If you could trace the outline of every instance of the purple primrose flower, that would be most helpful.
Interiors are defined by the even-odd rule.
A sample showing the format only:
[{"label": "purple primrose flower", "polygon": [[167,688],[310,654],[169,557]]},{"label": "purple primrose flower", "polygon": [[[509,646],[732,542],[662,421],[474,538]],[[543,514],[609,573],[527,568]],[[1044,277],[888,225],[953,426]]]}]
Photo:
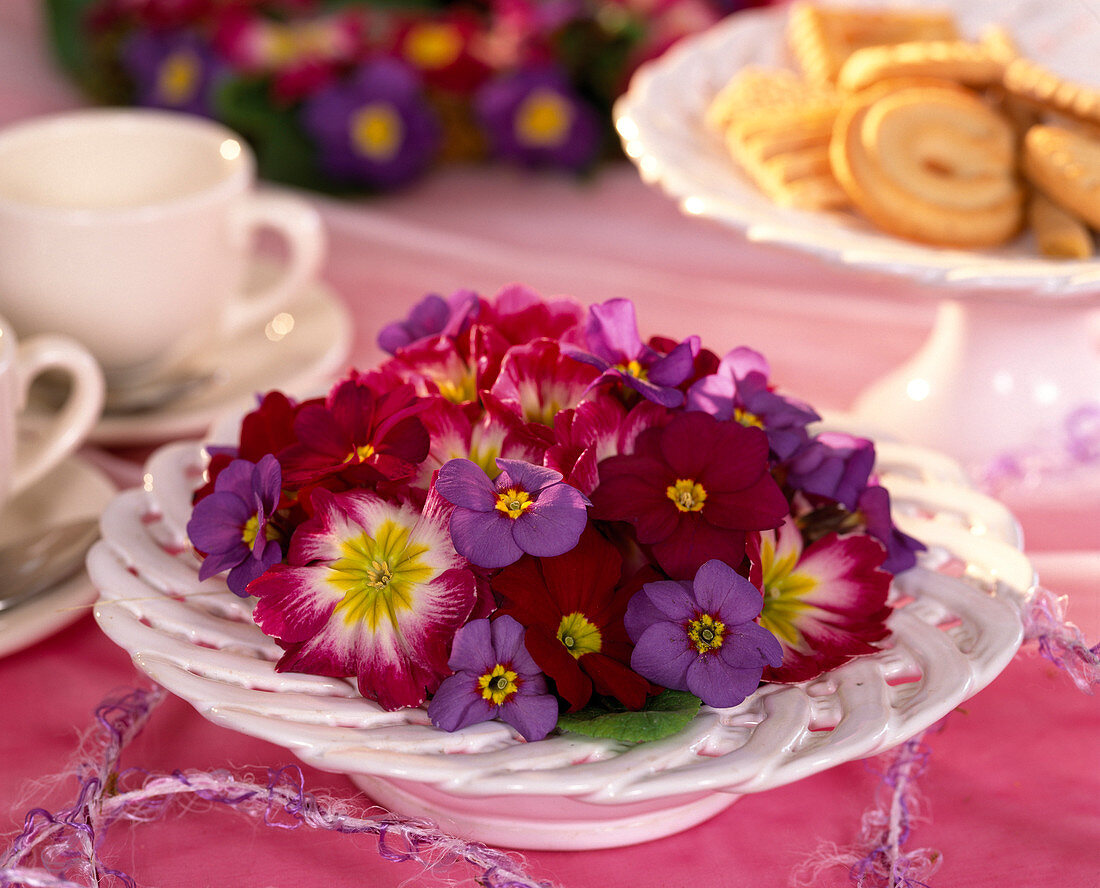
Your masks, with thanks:
[{"label": "purple primrose flower", "polygon": [[788,471],[787,480],[790,485],[807,493],[830,498],[840,503],[852,512],[856,509],[861,495],[867,487],[875,459],[874,445],[870,440],[838,432],[822,432],[791,458],[787,466]]},{"label": "purple primrose flower", "polygon": [[649,680],[670,689],[689,691],[710,706],[723,708],[737,705],[757,689],[765,666],[779,667],[784,653],[776,637],[753,621],[761,611],[763,598],[759,590],[722,561],[711,560],[700,566],[693,581],[660,581],[646,584],[629,600],[624,624],[635,648],[631,656],[631,668]]},{"label": "purple primrose flower", "polygon": [[676,387],[691,375],[699,345],[698,337],[690,337],[679,344],[668,355],[663,355],[643,343],[638,333],[634,304],[628,299],[613,299],[604,303],[591,306],[585,332],[588,351],[566,344],[562,344],[562,351],[577,360],[597,367],[602,373],[593,386],[609,381],[621,382],[643,395],[646,399],[667,407],[676,407],[683,403],[684,395]]},{"label": "purple primrose flower", "polygon": [[744,346],[730,351],[720,362],[717,373],[704,377],[692,385],[687,394],[687,409],[707,412],[721,420],[735,419],[743,424],[761,427],[766,433],[771,451],[781,460],[789,458],[808,442],[807,424],[820,420],[819,415],[805,404],[772,391],[768,382],[770,368],[764,356]]},{"label": "purple primrose flower", "polygon": [[858,510],[863,519],[869,534],[878,540],[886,547],[887,555],[882,567],[886,571],[896,574],[915,566],[916,561],[916,552],[927,549],[921,542],[897,529],[892,520],[889,492],[881,486],[874,485],[866,488],[860,496],[857,504]]},{"label": "purple primrose flower", "polygon": [[378,343],[383,350],[392,355],[400,349],[412,344],[441,335],[451,336],[460,334],[468,321],[476,314],[479,307],[479,296],[471,290],[460,289],[446,299],[436,294],[429,294],[414,306],[404,320],[388,324],[379,332]]},{"label": "purple primrose flower", "polygon": [[218,59],[209,45],[194,32],[139,30],[127,39],[120,56],[122,65],[134,83],[137,103],[144,106],[191,113],[210,117],[214,117],[214,94],[219,82],[228,70]]},{"label": "purple primrose flower", "polygon": [[247,598],[247,585],[282,559],[282,550],[268,521],[278,506],[281,490],[281,467],[275,457],[268,453],[257,463],[239,459],[226,466],[217,477],[214,492],[197,503],[187,526],[187,533],[194,546],[207,555],[198,573],[201,581],[228,569],[227,585],[236,595]]},{"label": "purple primrose flower", "polygon": [[326,87],[305,102],[302,112],[303,125],[317,146],[322,166],[335,180],[382,189],[400,186],[414,179],[426,170],[434,160],[440,141],[440,130],[436,117],[427,104],[417,74],[408,66],[393,58],[378,58],[365,63],[347,80]]},{"label": "purple primrose flower", "polygon": [[428,706],[428,714],[433,724],[447,731],[453,731],[498,717],[515,728],[528,741],[542,740],[554,727],[558,716],[557,699],[548,692],[545,678],[524,645],[525,628],[511,616],[503,615],[492,621],[481,619],[470,621],[456,632],[448,665],[456,673],[442,682]]},{"label": "purple primrose flower", "polygon": [[495,568],[512,564],[525,553],[540,557],[552,557],[569,551],[576,545],[587,522],[588,499],[575,488],[565,483],[559,472],[519,460],[497,458],[495,463],[501,471],[494,483],[479,466],[467,459],[451,459],[440,468],[435,484],[435,490],[455,507],[450,520],[450,531],[455,549],[472,563],[480,567]]},{"label": "purple primrose flower", "polygon": [[555,68],[543,68],[517,71],[486,83],[474,97],[474,107],[496,155],[530,167],[547,166],[578,170],[585,168],[597,159],[602,146],[603,128],[597,112],[576,94],[562,73]]}]

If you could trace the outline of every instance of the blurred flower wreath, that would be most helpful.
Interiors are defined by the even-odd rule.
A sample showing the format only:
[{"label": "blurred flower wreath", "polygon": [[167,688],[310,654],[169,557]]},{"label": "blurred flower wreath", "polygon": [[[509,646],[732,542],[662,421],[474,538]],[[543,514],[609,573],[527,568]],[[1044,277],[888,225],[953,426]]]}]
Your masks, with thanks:
[{"label": "blurred flower wreath", "polygon": [[611,106],[639,64],[660,54],[682,36],[705,29],[726,14],[769,0],[45,0],[52,44],[58,61],[93,100],[110,104],[134,104],[206,115],[245,135],[255,148],[262,177],[330,192],[375,192],[395,189],[415,181],[438,164],[498,160],[527,168],[558,168],[583,174],[618,152],[611,124]]}]

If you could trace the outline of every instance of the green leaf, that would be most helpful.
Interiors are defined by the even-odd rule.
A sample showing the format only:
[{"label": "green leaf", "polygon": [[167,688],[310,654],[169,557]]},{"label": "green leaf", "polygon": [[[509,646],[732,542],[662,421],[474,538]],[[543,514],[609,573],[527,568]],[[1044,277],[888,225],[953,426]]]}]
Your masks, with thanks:
[{"label": "green leaf", "polygon": [[82,76],[86,74],[90,63],[89,50],[88,46],[90,39],[85,30],[85,17],[94,0],[47,0],[44,7],[44,19],[50,42],[56,59],[70,75]]},{"label": "green leaf", "polygon": [[561,730],[587,736],[633,742],[642,742],[660,739],[676,733],[684,728],[696,715],[701,704],[700,699],[687,692],[667,690],[649,700],[641,711],[628,711],[600,702],[591,704],[578,712],[560,714],[557,725]]},{"label": "green leaf", "polygon": [[216,92],[215,105],[218,119],[246,137],[256,152],[259,175],[263,178],[301,187],[325,189],[327,183],[319,169],[313,145],[298,124],[295,108],[275,106],[270,98],[270,84],[264,79],[242,78],[229,78]]}]

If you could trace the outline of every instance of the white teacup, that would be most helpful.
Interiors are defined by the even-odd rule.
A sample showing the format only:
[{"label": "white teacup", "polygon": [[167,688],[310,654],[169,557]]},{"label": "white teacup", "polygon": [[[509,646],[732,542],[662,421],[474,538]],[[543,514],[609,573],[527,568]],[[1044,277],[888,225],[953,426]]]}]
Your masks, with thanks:
[{"label": "white teacup", "polygon": [[[0,308],[22,336],[47,332],[68,334],[88,347],[113,384],[139,380],[215,338],[270,320],[318,270],[324,246],[319,216],[303,199],[255,192],[255,158],[246,143],[233,132],[211,121],[189,115],[142,109],[94,109],[35,119],[0,131]],[[242,292],[255,233],[270,228],[286,243],[285,273],[263,292]]]},{"label": "white teacup", "polygon": [[[74,451],[84,440],[99,418],[104,400],[104,380],[100,369],[89,352],[73,340],[57,335],[39,335],[18,343],[13,327],[0,317],[0,504],[34,484]],[[19,432],[30,386],[36,377],[47,371],[61,372],[70,377],[67,400],[37,431],[32,439],[19,446]]]}]

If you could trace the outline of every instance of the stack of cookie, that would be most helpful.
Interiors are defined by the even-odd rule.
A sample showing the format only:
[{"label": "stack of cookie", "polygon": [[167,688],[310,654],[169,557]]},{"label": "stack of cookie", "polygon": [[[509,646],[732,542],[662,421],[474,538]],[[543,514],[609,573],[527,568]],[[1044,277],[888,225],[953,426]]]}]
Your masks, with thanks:
[{"label": "stack of cookie", "polygon": [[731,154],[763,191],[781,205],[812,210],[856,209],[884,231],[928,244],[964,248],[994,247],[1015,237],[1026,224],[1033,228],[1040,252],[1050,256],[1083,258],[1093,254],[1092,228],[1100,227],[1100,91],[1066,83],[1017,53],[1009,34],[994,26],[976,42],[962,39],[949,12],[847,9],[796,2],[791,6],[788,35],[799,71],[758,68],[743,69],[716,95],[707,113],[707,126],[724,136]]}]

